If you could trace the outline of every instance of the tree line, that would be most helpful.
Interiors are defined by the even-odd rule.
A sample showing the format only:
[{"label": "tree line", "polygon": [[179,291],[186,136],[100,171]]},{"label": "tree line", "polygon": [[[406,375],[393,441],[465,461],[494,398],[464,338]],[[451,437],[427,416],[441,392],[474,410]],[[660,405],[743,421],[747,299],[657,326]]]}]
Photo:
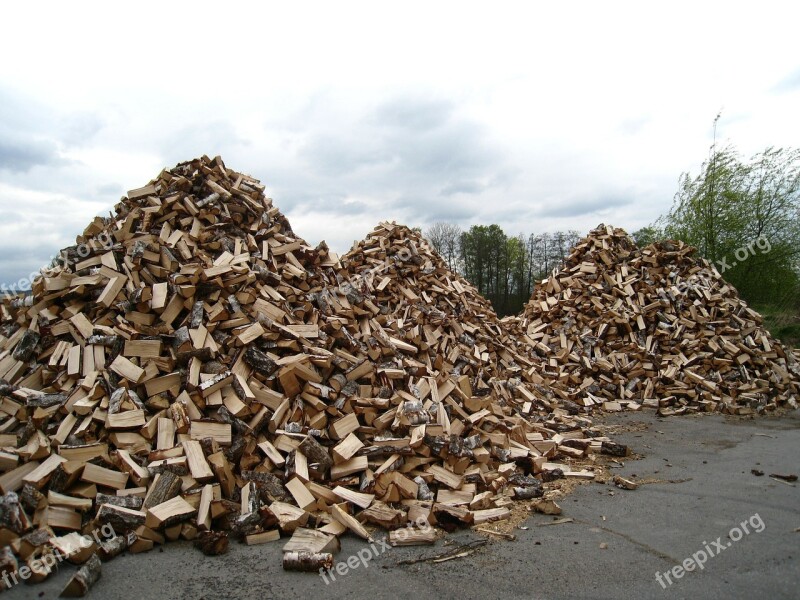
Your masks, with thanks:
[{"label": "tree line", "polygon": [[443,222],[437,222],[427,229],[424,235],[447,263],[450,269],[462,275],[476,287],[481,294],[491,302],[500,317],[519,313],[532,294],[536,281],[546,278],[553,269],[560,267],[573,246],[580,240],[581,235],[576,231],[530,234],[507,235],[499,225],[474,225],[465,231],[455,224]]}]

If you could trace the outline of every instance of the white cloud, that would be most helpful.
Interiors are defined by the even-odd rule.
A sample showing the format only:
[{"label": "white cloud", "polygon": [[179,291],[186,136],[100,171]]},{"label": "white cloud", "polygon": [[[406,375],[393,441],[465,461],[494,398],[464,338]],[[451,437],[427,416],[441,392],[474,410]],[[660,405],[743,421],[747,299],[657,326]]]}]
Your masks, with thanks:
[{"label": "white cloud", "polygon": [[[747,156],[770,145],[796,145],[800,132],[796,111],[798,65],[794,30],[800,8],[788,3],[675,2],[670,4],[573,2],[568,4],[447,2],[230,3],[144,1],[129,5],[44,3],[8,5],[3,14],[9,26],[0,40],[2,55],[15,58],[0,62],[0,203],[6,247],[26,247],[30,261],[0,260],[0,282],[50,256],[82,230],[95,213],[109,210],[125,190],[143,185],[165,167],[201,154],[221,154],[229,166],[260,178],[297,233],[314,243],[324,238],[341,253],[383,219],[396,219],[423,226],[434,220],[450,220],[463,225],[497,222],[509,233],[564,229],[588,230],[602,220],[634,230],[669,209],[680,172],[697,169],[709,149],[712,119],[723,108],[719,139],[733,141]],[[47,220],[64,206],[70,206],[67,218]]]},{"label": "white cloud", "polygon": [[0,183],[0,196],[3,200],[0,206],[0,283],[11,287],[22,278],[28,278],[50,262],[62,248],[75,244],[75,240],[94,217],[102,213],[105,207],[103,203],[91,202],[67,195],[33,191]]}]

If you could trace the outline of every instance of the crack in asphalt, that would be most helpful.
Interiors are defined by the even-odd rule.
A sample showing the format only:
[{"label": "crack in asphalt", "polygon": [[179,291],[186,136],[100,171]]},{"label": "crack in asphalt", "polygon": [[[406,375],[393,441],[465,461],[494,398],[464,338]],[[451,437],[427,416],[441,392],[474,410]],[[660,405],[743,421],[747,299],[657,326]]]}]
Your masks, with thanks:
[{"label": "crack in asphalt", "polygon": [[680,564],[679,560],[645,543],[638,541],[629,535],[598,524],[592,523],[578,519],[574,519],[574,522],[599,529],[605,532],[618,536],[635,545],[643,549],[650,554],[662,559],[671,564]]}]

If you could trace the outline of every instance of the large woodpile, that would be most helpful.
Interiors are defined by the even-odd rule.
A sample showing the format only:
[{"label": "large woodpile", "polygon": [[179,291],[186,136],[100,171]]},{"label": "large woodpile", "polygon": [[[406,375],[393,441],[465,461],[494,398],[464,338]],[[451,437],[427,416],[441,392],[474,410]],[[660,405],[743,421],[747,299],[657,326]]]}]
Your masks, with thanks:
[{"label": "large woodpile", "polygon": [[785,403],[796,407],[800,380],[796,358],[763,328],[761,316],[749,307],[707,261],[693,257],[694,249],[680,242],[661,242],[640,250],[623,230],[601,225],[575,247],[562,267],[539,285],[520,317],[506,321],[539,357],[545,385],[555,393],[585,407],[601,406],[608,411],[651,405],[665,415],[694,411],[719,411],[740,414],[769,410]]},{"label": "large woodpile", "polygon": [[[593,478],[593,471],[582,468],[598,453],[624,454],[626,449],[598,436],[575,405],[542,387],[538,357],[503,330],[490,306],[464,279],[452,274],[419,235],[404,227],[385,223],[340,260],[322,244],[314,249],[298,237],[255,179],[226,168],[220,159],[201,158],[164,171],[147,186],[129,192],[109,218],[96,218],[54,268],[35,281],[32,295],[9,299],[0,306],[0,546],[4,546],[2,572],[28,567],[31,581],[45,579],[52,570],[42,558],[74,546],[75,534],[111,525],[119,537],[69,557],[88,566],[69,592],[85,590],[99,575],[96,554],[105,561],[125,549],[142,552],[171,539],[193,539],[205,553],[224,552],[231,536],[256,544],[290,535],[287,566],[308,564],[304,552],[325,557],[345,530],[369,539],[368,524],[394,529],[421,522],[448,527],[506,518],[512,498],[541,497],[545,480],[561,477]],[[430,532],[415,527],[396,543],[431,542]]]}]

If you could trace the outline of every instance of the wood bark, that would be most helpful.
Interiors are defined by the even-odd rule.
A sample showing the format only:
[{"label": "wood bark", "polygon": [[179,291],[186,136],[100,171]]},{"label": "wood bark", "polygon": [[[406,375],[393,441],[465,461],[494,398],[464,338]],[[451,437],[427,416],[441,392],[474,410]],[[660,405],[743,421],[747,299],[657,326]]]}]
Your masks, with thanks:
[{"label": "wood bark", "polygon": [[97,555],[93,555],[72,577],[62,591],[60,595],[63,597],[82,597],[86,595],[91,588],[101,577],[101,562]]},{"label": "wood bark", "polygon": [[330,552],[316,553],[304,551],[296,552],[292,551],[283,553],[283,566],[284,570],[295,571],[316,572],[322,569],[330,570],[333,565],[333,556]]}]

